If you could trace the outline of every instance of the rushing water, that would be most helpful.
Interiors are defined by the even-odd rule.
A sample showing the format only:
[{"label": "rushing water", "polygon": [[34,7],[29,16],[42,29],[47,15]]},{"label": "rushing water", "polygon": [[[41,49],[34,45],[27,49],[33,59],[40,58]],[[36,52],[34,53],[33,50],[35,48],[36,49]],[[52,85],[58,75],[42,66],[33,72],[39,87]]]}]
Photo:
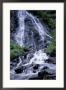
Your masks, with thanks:
[{"label": "rushing water", "polygon": [[17,32],[15,36],[17,38],[15,38],[17,42],[20,46],[23,46],[24,45],[23,40],[24,42],[24,34],[25,26],[24,22],[25,18],[25,13],[22,11],[23,12],[19,11],[18,10],[18,14],[19,26]]},{"label": "rushing water", "polygon": [[[44,46],[44,40],[45,40],[45,36],[48,36],[50,38],[52,37],[50,36],[45,31],[46,28],[43,27],[43,25],[41,23],[38,18],[32,15],[33,15],[26,11],[21,11],[21,10],[19,10],[17,16],[18,17],[18,23],[19,23],[19,25],[15,34],[15,37],[14,37],[16,41],[20,46],[25,46],[26,45],[28,47],[29,45],[34,45],[35,48],[38,47],[38,50],[35,49],[34,52],[32,51],[32,53],[28,53],[26,59],[22,59],[21,56],[18,58],[19,59],[19,62],[15,66],[13,66],[13,68],[11,69],[10,76],[11,79],[16,79],[16,80],[25,80],[26,78],[27,80],[31,78],[35,78],[35,77],[38,77],[38,73],[41,72],[42,69],[45,67],[47,67],[50,73],[51,73],[51,69],[52,71],[55,72],[55,65],[54,64],[45,63],[45,62],[50,57],[44,52],[44,50],[43,50],[44,48],[42,46]],[[35,41],[36,38],[33,37],[34,34],[34,32],[31,31],[31,29],[26,28],[25,20],[28,18],[31,22],[32,23],[32,28],[34,28],[38,34],[40,38],[40,40],[42,42],[38,43],[38,45],[36,45],[36,42]],[[28,32],[31,32],[31,38],[29,38]],[[27,40],[27,42],[28,44],[26,45],[25,40]],[[39,46],[39,44],[41,44],[41,48],[37,46]],[[31,50],[33,50],[33,46]],[[25,63],[22,62],[27,61]],[[26,36],[28,37],[26,38]],[[30,27],[30,26],[27,26]],[[29,31],[26,31],[29,30]],[[31,39],[31,38],[33,38]],[[27,33],[27,34],[26,33]],[[18,73],[17,73],[18,72]]]}]

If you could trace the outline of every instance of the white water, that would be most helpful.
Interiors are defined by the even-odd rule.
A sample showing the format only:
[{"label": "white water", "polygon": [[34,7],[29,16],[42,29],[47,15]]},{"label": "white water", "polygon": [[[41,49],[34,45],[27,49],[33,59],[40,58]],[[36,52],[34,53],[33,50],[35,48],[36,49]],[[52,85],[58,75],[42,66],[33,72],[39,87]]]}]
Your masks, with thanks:
[{"label": "white water", "polygon": [[28,63],[22,66],[25,66],[33,64],[37,64],[41,65],[39,64],[44,64],[44,60],[48,59],[48,57],[46,53],[45,54],[42,50],[38,50],[40,51],[37,51],[34,53],[33,58],[30,59],[29,63]]},{"label": "white water", "polygon": [[[38,72],[40,72],[43,67],[46,66],[50,69],[56,70],[55,69],[55,65],[51,64],[45,63],[45,59],[46,60],[49,58],[45,52],[44,54],[44,51],[40,49],[37,51],[36,50],[34,54],[33,52],[33,57],[29,60],[30,61],[25,64],[22,63],[22,60],[19,56],[19,62],[16,67],[11,70],[11,78],[14,79],[20,79],[18,80],[23,79],[25,79],[23,80],[31,78],[36,77],[38,76]],[[24,42],[25,28],[25,22],[24,22],[27,16],[28,17],[29,17],[33,24],[36,30],[38,31],[42,41],[44,41],[44,39],[45,35],[49,36],[51,38],[45,31],[43,26],[39,20],[39,19],[35,17],[31,14],[26,11],[18,11],[18,16],[19,28],[18,26],[17,31],[15,35],[15,39],[17,43],[21,46],[24,46]],[[20,66],[25,67],[26,67],[25,71],[24,69],[22,73],[16,74],[14,70],[17,68],[22,67]],[[39,67],[36,71],[37,72],[32,72],[34,71],[33,66],[36,65],[37,65],[38,63]],[[28,59],[28,54],[26,59],[27,61]]]},{"label": "white water", "polygon": [[24,46],[24,42],[25,28],[25,22],[24,22],[27,17],[29,17],[32,22],[32,24],[33,24],[35,29],[38,31],[40,36],[41,36],[41,40],[45,41],[44,40],[45,35],[49,37],[49,38],[53,38],[49,35],[48,35],[44,29],[43,25],[41,23],[37,17],[35,17],[31,14],[26,11],[20,11],[22,10],[18,11],[18,17],[19,27],[17,29],[17,34],[16,32],[15,38],[16,42],[21,46]]},{"label": "white water", "polygon": [[34,24],[35,28],[39,33],[39,35],[40,35],[42,40],[44,40],[44,36],[46,35],[50,38],[53,38],[51,36],[46,33],[45,29],[37,17],[35,17],[30,13],[26,12],[27,14],[31,19],[33,24]]},{"label": "white water", "polygon": [[19,26],[17,30],[17,32],[15,36],[15,39],[20,46],[24,46],[24,42],[23,44],[24,38],[24,34],[25,26],[24,22],[26,15],[25,17],[25,12],[23,11],[18,11],[18,15],[16,16],[18,16]]}]

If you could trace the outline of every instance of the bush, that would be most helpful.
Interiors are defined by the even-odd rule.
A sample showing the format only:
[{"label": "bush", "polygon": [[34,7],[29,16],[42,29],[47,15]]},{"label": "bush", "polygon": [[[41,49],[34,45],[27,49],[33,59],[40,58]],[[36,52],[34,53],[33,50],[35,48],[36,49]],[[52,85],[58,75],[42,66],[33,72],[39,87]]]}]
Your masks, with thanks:
[{"label": "bush", "polygon": [[19,56],[19,55],[23,55],[29,50],[25,47],[21,47],[17,44],[13,42],[11,42],[10,45],[10,56],[11,60]]},{"label": "bush", "polygon": [[51,42],[48,46],[47,51],[49,54],[53,52],[54,51],[56,51],[56,35],[55,28],[51,33],[52,38]]},{"label": "bush", "polygon": [[49,54],[56,50],[56,46],[55,42],[51,42],[51,44],[49,44],[48,48],[47,46],[47,51]]}]

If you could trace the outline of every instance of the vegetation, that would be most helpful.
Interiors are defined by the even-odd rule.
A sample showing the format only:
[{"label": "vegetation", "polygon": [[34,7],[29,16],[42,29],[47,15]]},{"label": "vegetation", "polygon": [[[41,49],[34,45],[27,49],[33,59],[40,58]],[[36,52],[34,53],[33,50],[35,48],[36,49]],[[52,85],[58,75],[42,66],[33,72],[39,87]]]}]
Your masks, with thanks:
[{"label": "vegetation", "polygon": [[52,38],[51,42],[48,46],[47,51],[49,53],[53,53],[51,52],[56,51],[56,33],[54,29],[53,32],[51,34]]},{"label": "vegetation", "polygon": [[19,55],[23,55],[29,50],[25,47],[21,47],[17,44],[13,42],[11,42],[10,47],[10,56],[11,60],[19,56]]}]

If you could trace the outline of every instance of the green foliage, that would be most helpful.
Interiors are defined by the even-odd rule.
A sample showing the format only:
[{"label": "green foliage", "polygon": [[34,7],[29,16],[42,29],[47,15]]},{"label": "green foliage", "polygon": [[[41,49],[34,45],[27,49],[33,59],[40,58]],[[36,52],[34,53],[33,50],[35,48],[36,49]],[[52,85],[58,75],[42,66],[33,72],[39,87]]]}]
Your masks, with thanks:
[{"label": "green foliage", "polygon": [[13,42],[11,42],[10,45],[10,56],[11,60],[15,58],[20,55],[24,55],[26,51],[27,53],[28,49],[25,47],[21,47],[17,44]]},{"label": "green foliage", "polygon": [[37,10],[39,11],[28,11],[35,15],[39,18],[41,18],[43,22],[47,24],[50,29],[54,29],[56,24],[55,21],[56,23],[55,18],[56,20],[56,11],[54,10],[45,10],[47,11],[39,10],[41,11]]},{"label": "green foliage", "polygon": [[54,29],[53,32],[51,32],[52,39],[50,44],[48,45],[47,52],[49,53],[53,53],[51,52],[56,51],[56,33]]},{"label": "green foliage", "polygon": [[47,49],[47,52],[50,53],[51,53],[56,50],[56,46],[55,42],[51,42],[51,45],[50,43]]}]

